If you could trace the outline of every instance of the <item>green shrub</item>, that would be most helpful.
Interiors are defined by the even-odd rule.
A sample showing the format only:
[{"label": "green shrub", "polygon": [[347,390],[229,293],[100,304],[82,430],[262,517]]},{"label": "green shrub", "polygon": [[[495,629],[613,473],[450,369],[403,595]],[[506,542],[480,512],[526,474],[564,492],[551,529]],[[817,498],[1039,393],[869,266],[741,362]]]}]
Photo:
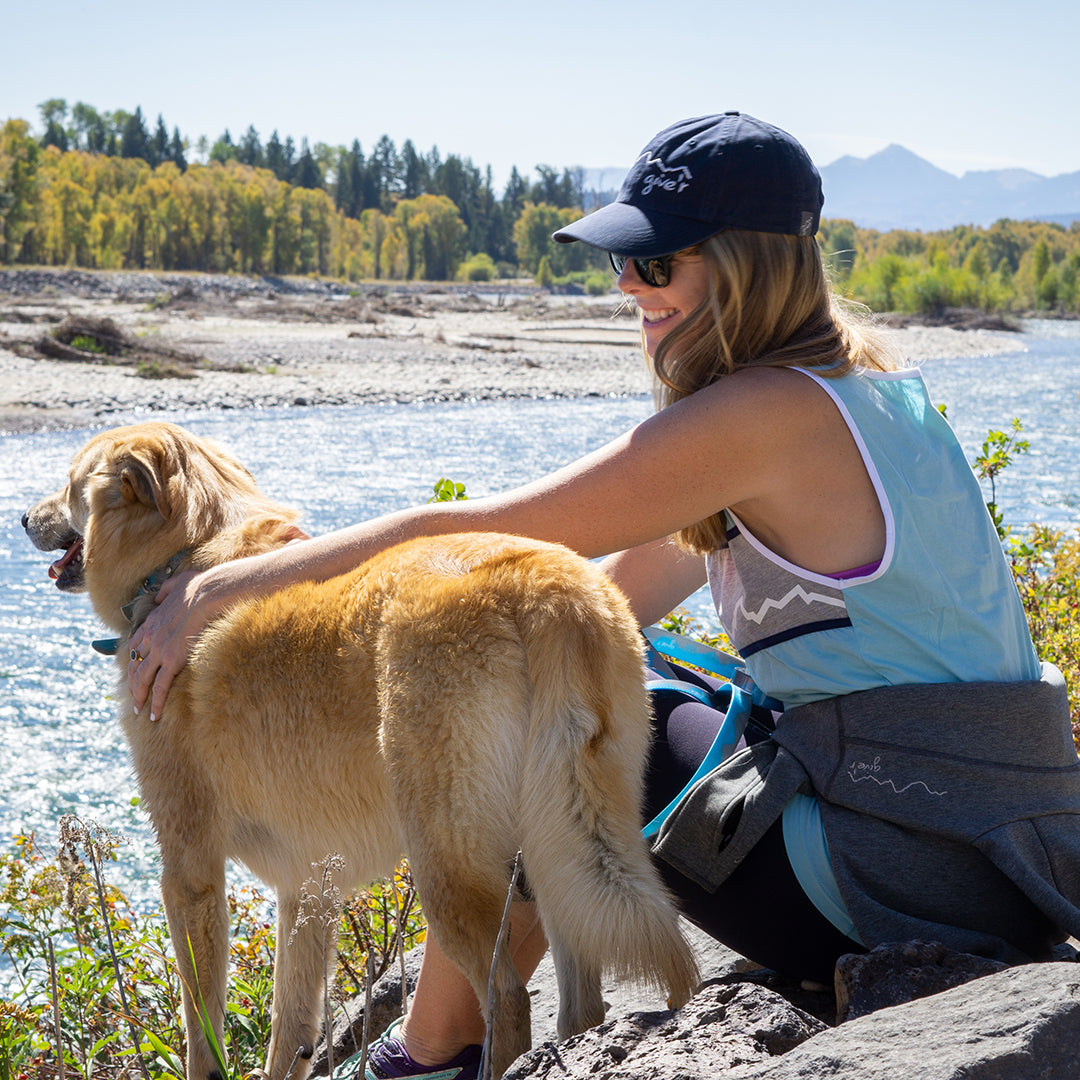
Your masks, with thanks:
[{"label": "green shrub", "polygon": [[595,273],[588,275],[584,284],[585,292],[591,296],[602,296],[612,291],[613,284],[610,274]]},{"label": "green shrub", "polygon": [[[51,859],[33,836],[16,836],[10,849],[0,852],[0,950],[14,972],[14,1000],[0,1002],[0,1078],[56,1076],[59,1047],[68,1074],[119,1080],[138,1075],[180,1080],[184,1055],[180,987],[162,910],[140,914],[99,874],[120,840],[91,824],[78,823],[79,851],[69,844]],[[270,1034],[272,977],[276,941],[267,899],[257,889],[245,888],[229,892],[231,973],[225,1012],[229,1075],[239,1077],[262,1065]],[[391,878],[347,899],[340,909],[339,962],[332,995],[340,999],[363,992],[368,970],[378,979],[403,951],[424,940],[426,929],[406,863]],[[87,852],[97,846],[97,869]]]},{"label": "green shrub", "polygon": [[440,478],[433,486],[433,496],[428,499],[429,503],[448,501],[465,501],[468,497],[465,491],[465,485],[461,483],[456,483],[446,478]]},{"label": "green shrub", "polygon": [[95,337],[80,334],[73,337],[69,344],[74,348],[84,352],[89,352],[97,354],[104,354],[106,350],[99,340]]},{"label": "green shrub", "polygon": [[1061,671],[1069,691],[1074,740],[1080,749],[1080,530],[1075,537],[1067,537],[1063,532],[1039,525],[1031,525],[1026,534],[1010,534],[1006,542],[1006,548],[1031,632],[1040,658],[1053,664]]},{"label": "green shrub", "polygon": [[495,262],[488,254],[482,252],[472,255],[459,266],[457,274],[459,280],[466,281],[489,281],[495,279],[497,275],[497,270]]}]

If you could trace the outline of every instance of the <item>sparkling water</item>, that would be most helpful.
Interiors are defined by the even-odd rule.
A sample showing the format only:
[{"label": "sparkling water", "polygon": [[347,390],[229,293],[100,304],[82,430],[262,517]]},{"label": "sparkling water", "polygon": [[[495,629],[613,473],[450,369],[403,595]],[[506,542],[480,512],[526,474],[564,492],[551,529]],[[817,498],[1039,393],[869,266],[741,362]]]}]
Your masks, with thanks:
[{"label": "sparkling water", "polygon": [[[0,667],[0,845],[19,832],[32,831],[47,845],[55,839],[59,816],[70,811],[124,833],[129,839],[108,876],[137,902],[156,903],[155,851],[149,823],[133,801],[138,797],[112,701],[117,681],[116,663],[92,651],[89,642],[103,632],[85,597],[61,594],[46,576],[53,557],[34,550],[19,522],[24,510],[62,483],[71,457],[91,432],[83,431],[13,435],[0,438]],[[597,447],[649,414],[650,402],[644,398],[402,405],[198,413],[168,417],[230,446],[258,478],[264,491],[301,509],[303,526],[315,534],[426,500],[440,476],[465,483],[470,496],[491,493],[537,477]],[[943,404],[971,460],[989,428],[1007,430],[1012,417],[1020,417],[1032,448],[999,480],[997,494],[1007,521],[1019,525],[1036,521],[1072,530],[1080,523],[1080,474],[1076,417],[1080,411],[1080,325],[1073,323],[1034,323],[1017,343],[1025,350],[997,357],[932,361],[924,366],[934,401]],[[688,605],[699,616],[708,615],[709,601],[702,591]]]}]

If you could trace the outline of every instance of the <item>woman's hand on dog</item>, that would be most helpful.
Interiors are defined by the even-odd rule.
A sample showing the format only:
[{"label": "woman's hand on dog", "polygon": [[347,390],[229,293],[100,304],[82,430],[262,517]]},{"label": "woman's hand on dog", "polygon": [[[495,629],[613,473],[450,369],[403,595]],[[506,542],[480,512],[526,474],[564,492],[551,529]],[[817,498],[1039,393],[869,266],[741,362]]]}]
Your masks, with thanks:
[{"label": "woman's hand on dog", "polygon": [[[210,621],[249,589],[250,584],[242,564],[251,560],[237,560],[201,572],[185,571],[166,579],[155,596],[155,607],[129,641],[132,655],[128,670],[128,682],[136,715],[150,699],[150,720],[155,721],[161,717],[168,692],[176,676],[186,664],[195,643]],[[310,535],[293,526],[287,548],[310,539]]]},{"label": "woman's hand on dog", "polygon": [[193,645],[214,615],[224,606],[224,602],[215,604],[212,598],[203,595],[211,590],[201,589],[210,572],[198,573],[188,570],[166,580],[155,598],[155,607],[130,640],[132,655],[128,670],[128,682],[136,714],[140,714],[146,702],[150,702],[150,720],[154,721],[161,717],[168,691],[174,679],[186,664]]}]

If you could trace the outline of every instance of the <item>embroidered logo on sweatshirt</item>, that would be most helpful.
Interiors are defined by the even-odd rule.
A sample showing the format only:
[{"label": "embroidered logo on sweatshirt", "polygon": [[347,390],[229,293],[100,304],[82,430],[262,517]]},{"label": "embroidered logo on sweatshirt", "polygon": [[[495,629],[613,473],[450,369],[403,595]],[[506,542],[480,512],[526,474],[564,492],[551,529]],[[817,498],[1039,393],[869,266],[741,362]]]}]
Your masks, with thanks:
[{"label": "embroidered logo on sweatshirt", "polygon": [[940,796],[946,795],[947,791],[933,791],[923,780],[913,780],[900,787],[890,778],[881,776],[881,756],[876,756],[872,762],[858,761],[853,761],[849,764],[847,772],[850,780],[856,784],[870,780],[882,787],[890,788],[896,794],[902,794],[914,787],[922,787],[929,795]]}]

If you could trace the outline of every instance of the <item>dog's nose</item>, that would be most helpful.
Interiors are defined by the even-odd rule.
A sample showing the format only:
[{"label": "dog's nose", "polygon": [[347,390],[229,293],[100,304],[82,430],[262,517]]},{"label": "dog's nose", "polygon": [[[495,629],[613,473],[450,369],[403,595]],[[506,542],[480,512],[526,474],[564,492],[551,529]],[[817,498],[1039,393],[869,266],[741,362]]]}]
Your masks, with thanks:
[{"label": "dog's nose", "polygon": [[22,515],[21,522],[22,526],[24,530],[28,528],[29,522],[29,513],[27,512]]}]

